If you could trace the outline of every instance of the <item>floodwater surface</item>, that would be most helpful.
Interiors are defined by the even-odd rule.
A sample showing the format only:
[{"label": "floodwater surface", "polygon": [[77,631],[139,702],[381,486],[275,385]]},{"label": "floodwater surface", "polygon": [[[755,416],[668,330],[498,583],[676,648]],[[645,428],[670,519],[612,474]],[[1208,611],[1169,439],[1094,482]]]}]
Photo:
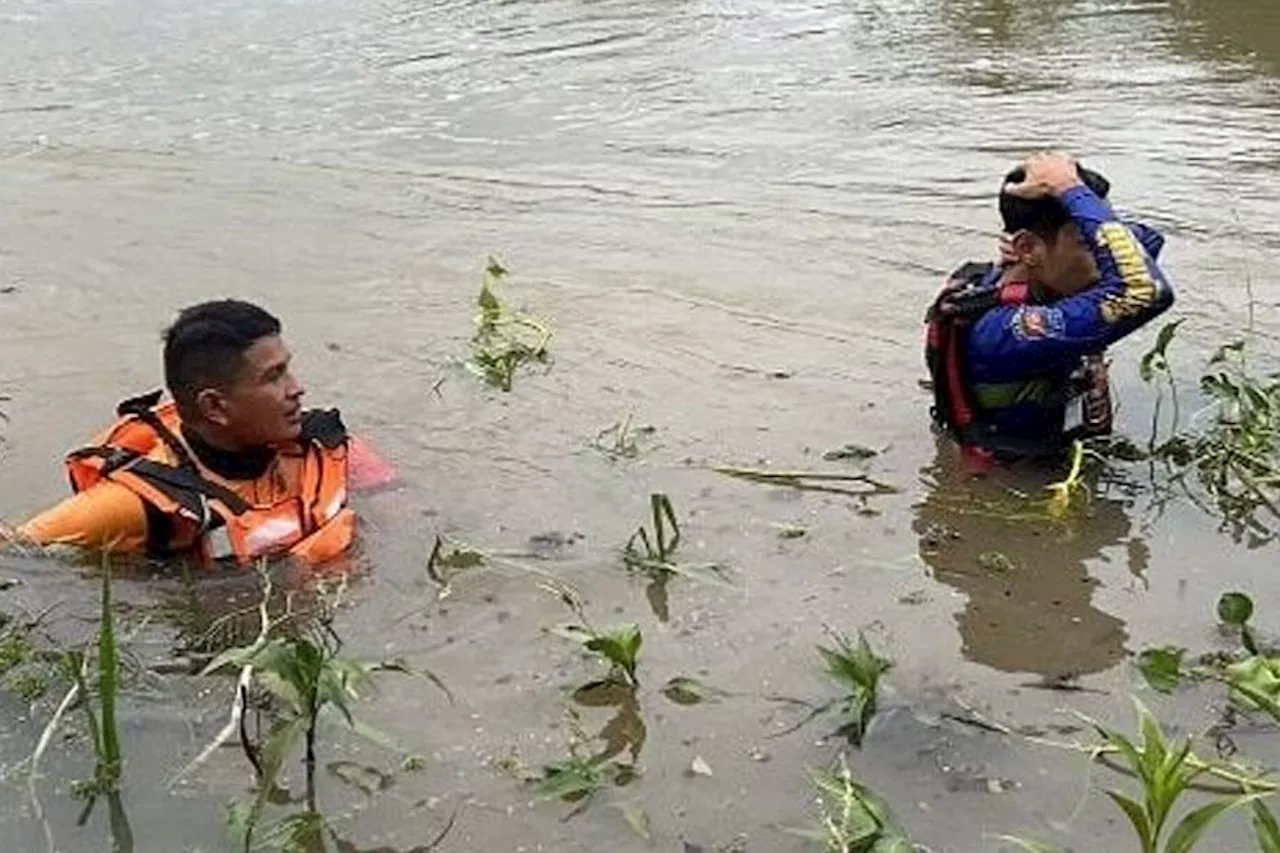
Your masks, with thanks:
[{"label": "floodwater surface", "polygon": [[[442,677],[457,701],[419,680],[389,677],[364,715],[427,760],[421,772],[401,772],[398,757],[333,734],[321,742],[321,797],[344,852],[424,851],[456,813],[440,852],[646,850],[621,807],[644,806],[658,850],[800,851],[806,842],[781,831],[811,817],[805,767],[828,765],[839,751],[826,718],[784,734],[833,688],[822,679],[814,646],[859,629],[893,662],[881,719],[850,766],[885,796],[920,843],[939,853],[991,851],[1008,831],[1085,849],[1128,850],[1127,830],[1103,796],[1086,798],[1085,758],[951,720],[976,713],[1017,730],[1077,724],[1066,707],[1127,723],[1133,652],[1153,643],[1216,648],[1213,602],[1228,587],[1252,592],[1265,631],[1279,589],[1272,546],[1232,538],[1186,500],[1157,501],[1145,466],[1122,467],[1102,481],[1087,517],[1067,524],[987,512],[1004,486],[965,482],[928,431],[920,318],[942,275],[962,260],[993,256],[998,179],[1027,151],[1061,145],[1110,177],[1116,205],[1163,228],[1183,326],[1171,353],[1189,408],[1205,356],[1250,323],[1266,354],[1280,325],[1280,12],[1262,0],[671,0],[417,0],[0,0],[0,396],[0,517],[17,520],[62,496],[61,454],[103,426],[118,400],[159,384],[159,333],[181,305],[226,294],[259,300],[282,318],[311,402],[334,406],[399,468],[399,485],[363,499],[364,538],[338,627],[350,654],[403,658]],[[120,805],[139,851],[225,851],[225,804],[250,797],[251,770],[236,749],[222,750],[186,780],[172,777],[224,724],[232,682],[182,675],[181,648],[216,616],[254,603],[253,576],[117,580],[137,659],[160,672],[121,699],[127,768]],[[106,850],[112,823],[104,803],[80,827],[68,782],[91,772],[85,743],[57,741],[42,763],[39,819],[21,766],[51,709],[0,694],[0,851]],[[605,708],[574,703],[572,689],[602,672],[547,629],[574,617],[534,573],[500,565],[460,572],[443,600],[424,570],[431,541],[442,533],[534,566],[578,590],[595,623],[638,622],[644,633],[637,697]],[[476,291],[489,252],[513,269],[507,294],[552,324],[551,365],[521,374],[509,395],[486,390],[464,370]],[[569,804],[539,801],[507,771],[566,757],[571,707],[590,736],[623,710],[640,777],[604,791],[568,821]],[[725,565],[735,588],[672,579],[666,623],[654,616],[644,580],[627,576],[619,551],[659,491],[670,495],[683,526],[682,558]],[[98,584],[70,565],[6,555],[0,606],[50,614],[51,629],[81,639],[92,630]],[[882,451],[864,469],[897,491],[872,497],[762,485],[715,474],[717,465],[852,472],[822,454],[852,442]],[[1145,440],[1153,399],[1135,369],[1154,327],[1114,350],[1121,430]],[[612,460],[591,446],[598,432],[628,417],[656,429],[638,460]],[[674,676],[696,677],[729,693],[718,702],[682,707],[659,691]],[[1213,719],[1211,692],[1162,703],[1168,719],[1196,728]],[[1213,849],[1246,846],[1247,822],[1224,823]],[[371,795],[350,784],[370,767],[388,775]],[[1280,752],[1261,734],[1238,742],[1264,760]],[[687,773],[700,757],[713,775]]]}]

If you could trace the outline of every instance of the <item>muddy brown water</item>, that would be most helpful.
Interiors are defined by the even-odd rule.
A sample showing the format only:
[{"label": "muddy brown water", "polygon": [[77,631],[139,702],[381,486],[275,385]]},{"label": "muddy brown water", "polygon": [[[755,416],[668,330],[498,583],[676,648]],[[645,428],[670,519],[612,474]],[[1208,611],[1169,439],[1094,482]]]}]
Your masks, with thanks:
[{"label": "muddy brown water", "polygon": [[[992,254],[992,190],[1012,159],[1049,141],[1072,149],[1113,178],[1116,202],[1164,228],[1184,326],[1174,360],[1188,387],[1206,353],[1253,318],[1263,351],[1274,347],[1280,298],[1280,9],[1248,0],[709,2],[332,2],[5,0],[0,5],[0,355],[2,516],[17,519],[62,495],[59,454],[101,425],[117,399],[157,384],[157,333],[182,304],[227,293],[260,300],[282,316],[312,401],[335,405],[400,468],[400,487],[362,500],[365,538],[340,630],[354,653],[403,656],[440,674],[458,703],[415,681],[390,680],[365,714],[429,760],[423,773],[402,774],[388,754],[336,737],[321,760],[381,768],[394,783],[371,799],[322,772],[323,797],[347,851],[410,851],[428,843],[461,804],[441,851],[641,851],[618,805],[644,804],[659,850],[793,851],[804,845],[777,828],[804,822],[812,804],[803,773],[838,753],[821,721],[779,738],[799,711],[770,697],[824,698],[814,650],[825,629],[862,630],[895,662],[884,716],[852,764],[932,851],[996,850],[995,834],[1015,831],[1083,849],[1128,849],[1127,831],[1102,796],[1089,797],[1083,758],[946,721],[963,704],[1007,725],[1044,729],[1073,722],[1065,708],[1126,721],[1134,651],[1156,642],[1215,648],[1212,603],[1226,587],[1253,592],[1263,626],[1275,626],[1274,548],[1237,544],[1185,501],[1158,507],[1141,468],[1104,484],[1090,519],[1067,530],[979,516],[927,431],[919,349],[921,308],[950,264]],[[492,763],[512,754],[532,766],[564,756],[570,690],[598,672],[545,630],[570,615],[526,573],[493,569],[463,574],[442,603],[424,574],[425,549],[437,531],[518,554],[579,588],[597,622],[637,621],[645,632],[639,708],[648,728],[637,779],[564,822],[567,805],[538,802]],[[248,796],[249,768],[228,750],[178,786],[170,777],[223,723],[229,684],[173,675],[124,700],[125,808],[139,852],[225,850],[224,803]],[[522,376],[509,396],[485,391],[459,368],[485,253],[498,251],[513,269],[512,296],[553,321],[553,367]],[[35,820],[21,771],[0,787],[0,851],[98,851],[110,844],[106,808],[79,827],[66,781],[89,773],[83,743],[52,751],[40,786],[47,822]],[[731,566],[738,590],[673,581],[668,625],[659,622],[616,556],[654,491],[668,492],[685,523],[686,558]],[[217,576],[187,589],[176,579],[120,580],[119,594],[134,616],[151,615],[133,641],[142,660],[163,665],[187,623],[250,600],[251,580]],[[850,442],[886,449],[867,468],[901,492],[867,499],[746,484],[710,472],[715,464],[837,469],[820,454]],[[98,589],[72,567],[4,556],[0,568],[22,584],[1,596],[84,634]],[[1151,330],[1116,349],[1122,429],[1142,437],[1152,402],[1134,367]],[[653,449],[636,462],[611,462],[589,448],[593,435],[628,414],[657,428]],[[11,770],[31,749],[43,719],[5,695],[0,763]],[[734,694],[720,703],[681,708],[657,689],[674,675],[696,676]],[[1194,729],[1213,719],[1213,693],[1158,702],[1169,720]],[[1209,847],[1246,846],[1244,821],[1225,824]],[[1241,737],[1250,754],[1275,760],[1274,734]],[[590,732],[609,720],[609,708],[579,708]],[[1012,570],[984,569],[986,551],[1006,554]],[[1039,690],[1065,678],[1087,692]],[[685,774],[700,755],[715,775]]]}]

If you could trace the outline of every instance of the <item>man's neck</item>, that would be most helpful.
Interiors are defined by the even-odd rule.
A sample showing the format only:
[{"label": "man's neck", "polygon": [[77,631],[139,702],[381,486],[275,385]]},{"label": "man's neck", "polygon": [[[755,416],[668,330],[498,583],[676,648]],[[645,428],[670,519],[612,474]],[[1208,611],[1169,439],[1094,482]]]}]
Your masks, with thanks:
[{"label": "man's neck", "polygon": [[183,423],[182,436],[199,462],[206,468],[221,477],[232,480],[254,480],[265,474],[276,454],[274,449],[267,447],[251,447],[230,440],[219,434],[218,430],[203,428],[199,425]]},{"label": "man's neck", "polygon": [[1015,283],[1024,284],[1031,286],[1036,286],[1036,281],[1029,268],[1026,264],[1020,263],[1016,263],[1004,267],[999,282],[1002,284],[1011,284]]}]

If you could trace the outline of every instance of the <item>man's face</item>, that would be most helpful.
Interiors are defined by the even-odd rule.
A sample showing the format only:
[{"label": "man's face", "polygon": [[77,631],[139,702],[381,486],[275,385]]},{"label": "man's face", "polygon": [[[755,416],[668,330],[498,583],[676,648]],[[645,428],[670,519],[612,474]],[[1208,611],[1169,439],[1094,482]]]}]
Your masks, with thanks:
[{"label": "man's face", "polygon": [[255,341],[242,355],[244,364],[236,381],[220,392],[215,421],[228,433],[228,437],[246,448],[286,443],[297,439],[301,431],[301,398],[306,391],[290,370],[291,355],[279,336],[268,336]]},{"label": "man's face", "polygon": [[1095,258],[1077,225],[1072,221],[1061,228],[1053,241],[1041,241],[1038,263],[1035,267],[1039,283],[1060,296],[1069,296],[1088,288],[1096,282],[1100,275]]}]

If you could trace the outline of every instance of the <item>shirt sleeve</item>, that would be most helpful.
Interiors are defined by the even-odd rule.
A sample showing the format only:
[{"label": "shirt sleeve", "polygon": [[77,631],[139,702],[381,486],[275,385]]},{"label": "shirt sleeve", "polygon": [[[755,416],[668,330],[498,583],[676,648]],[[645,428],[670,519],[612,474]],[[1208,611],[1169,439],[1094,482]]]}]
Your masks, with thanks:
[{"label": "shirt sleeve", "polygon": [[103,481],[65,500],[32,518],[18,530],[19,535],[40,545],[68,545],[119,552],[143,552],[146,546],[148,526],[144,503],[137,495],[118,483]]},{"label": "shirt sleeve", "polygon": [[976,372],[987,381],[1010,381],[1073,367],[1082,356],[1101,351],[1165,311],[1173,303],[1173,291],[1151,252],[1160,250],[1164,240],[1152,227],[1127,225],[1118,220],[1107,203],[1083,185],[1067,192],[1062,200],[1095,256],[1100,275],[1097,284],[1082,292],[1046,305],[1001,306],[988,312],[973,325],[969,341],[970,359]]}]

